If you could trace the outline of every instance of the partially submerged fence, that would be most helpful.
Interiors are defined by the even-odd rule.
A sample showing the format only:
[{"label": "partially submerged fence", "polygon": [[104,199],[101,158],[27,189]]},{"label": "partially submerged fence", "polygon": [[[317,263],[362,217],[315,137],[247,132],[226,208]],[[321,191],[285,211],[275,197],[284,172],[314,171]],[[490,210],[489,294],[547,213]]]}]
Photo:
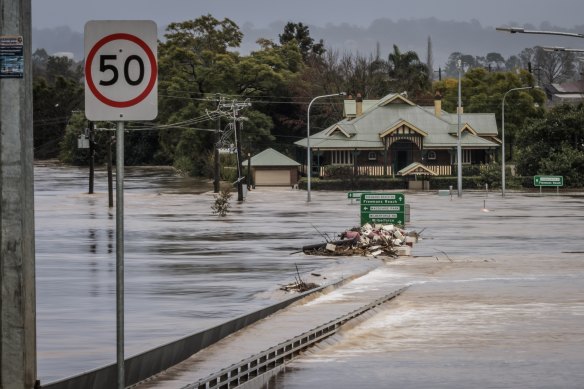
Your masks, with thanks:
[{"label": "partially submerged fence", "polygon": [[409,287],[406,286],[376,300],[371,303],[327,323],[244,360],[187,386],[181,389],[231,389],[245,384],[250,385],[253,380],[267,381],[261,377],[271,372],[275,374],[285,363],[291,360],[305,350],[320,341],[336,333],[342,325],[351,320],[398,296]]}]

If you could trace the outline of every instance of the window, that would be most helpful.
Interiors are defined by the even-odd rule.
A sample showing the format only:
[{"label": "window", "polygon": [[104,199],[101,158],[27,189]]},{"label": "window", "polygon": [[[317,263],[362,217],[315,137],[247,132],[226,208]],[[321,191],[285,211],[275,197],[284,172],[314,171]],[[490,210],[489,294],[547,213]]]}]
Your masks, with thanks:
[{"label": "window", "polygon": [[427,155],[427,159],[430,160],[436,160],[436,152],[431,150],[432,151],[428,151]]},{"label": "window", "polygon": [[339,165],[348,164],[353,164],[353,156],[351,151],[345,150],[334,150],[332,151],[331,152],[331,164]]},{"label": "window", "polygon": [[472,162],[472,150],[462,150],[462,163],[469,164]]},{"label": "window", "polygon": [[375,152],[369,152],[368,155],[368,160],[377,160],[377,153]]}]

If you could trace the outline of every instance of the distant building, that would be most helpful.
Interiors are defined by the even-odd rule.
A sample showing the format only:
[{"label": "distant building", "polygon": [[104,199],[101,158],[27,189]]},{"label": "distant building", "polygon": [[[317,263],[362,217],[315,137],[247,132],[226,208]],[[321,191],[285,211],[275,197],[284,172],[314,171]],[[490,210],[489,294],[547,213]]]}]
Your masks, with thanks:
[{"label": "distant building", "polygon": [[242,165],[246,168],[250,163],[253,182],[255,186],[293,186],[298,183],[298,168],[300,164],[288,157],[273,149],[269,148],[243,162]]},{"label": "distant building", "polygon": [[549,105],[557,105],[566,103],[569,104],[576,104],[584,102],[584,80],[579,80],[563,83],[559,83],[549,84],[545,86],[545,90],[548,100]]},{"label": "distant building", "polygon": [[[410,172],[410,169],[401,170],[416,163],[417,172],[427,171],[440,175],[452,175],[457,161],[457,148],[458,116],[442,110],[440,97],[436,97],[434,107],[423,107],[415,104],[400,94],[390,94],[379,100],[348,99],[344,101],[345,118],[339,122],[318,133],[311,135],[310,141],[315,175],[325,175],[325,167],[331,165],[351,165],[359,175],[383,176]],[[494,113],[462,113],[461,118],[461,144],[463,164],[485,164],[495,160],[500,142]],[[306,137],[294,144],[306,149],[307,143]]]}]

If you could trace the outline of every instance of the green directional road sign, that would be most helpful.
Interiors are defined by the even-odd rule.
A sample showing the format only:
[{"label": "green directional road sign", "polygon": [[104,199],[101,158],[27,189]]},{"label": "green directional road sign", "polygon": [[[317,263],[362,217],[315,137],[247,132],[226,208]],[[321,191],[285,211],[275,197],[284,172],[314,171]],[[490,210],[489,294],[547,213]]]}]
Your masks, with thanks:
[{"label": "green directional road sign", "polygon": [[401,204],[405,204],[405,196],[401,193],[390,194],[386,193],[363,193],[361,197],[361,204],[384,205]]},{"label": "green directional road sign", "polygon": [[380,224],[390,224],[405,225],[405,196],[401,193],[363,193],[361,196],[361,224],[369,223]]},{"label": "green directional road sign", "polygon": [[563,186],[563,176],[541,176],[537,175],[539,176],[534,176],[534,186],[540,186],[556,187]]}]

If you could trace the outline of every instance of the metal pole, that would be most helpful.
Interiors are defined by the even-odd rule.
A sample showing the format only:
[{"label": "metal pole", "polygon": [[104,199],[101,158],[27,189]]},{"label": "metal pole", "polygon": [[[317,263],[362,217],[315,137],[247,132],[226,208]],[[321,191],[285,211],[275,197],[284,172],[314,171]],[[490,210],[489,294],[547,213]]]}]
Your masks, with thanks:
[{"label": "metal pole", "polygon": [[93,195],[94,191],[94,157],[95,151],[94,136],[94,132],[92,128],[93,124],[91,121],[88,121],[88,126],[89,148],[89,188],[88,193]]},{"label": "metal pole", "polygon": [[307,202],[311,202],[311,158],[310,137],[310,110],[313,103],[318,99],[336,96],[343,96],[347,94],[344,92],[339,92],[341,93],[323,95],[315,97],[311,100],[308,106],[307,115]]},{"label": "metal pole", "polygon": [[506,170],[505,161],[506,157],[505,144],[505,121],[504,117],[505,113],[505,101],[508,91],[504,95],[502,103],[502,117],[501,115],[502,121],[502,153],[501,157],[502,163],[501,169],[502,185],[502,197],[505,197],[506,179]]},{"label": "metal pole", "polygon": [[124,202],[123,204],[124,196],[123,188],[124,176],[124,122],[120,120],[117,124],[116,145],[117,143],[116,168],[116,305],[117,361],[117,389],[125,389],[124,358]]},{"label": "metal pole", "polygon": [[115,140],[115,136],[111,136],[108,142],[108,152],[107,159],[108,157],[107,165],[108,187],[108,207],[111,208],[114,206],[113,197],[113,186],[112,163],[112,144]]},{"label": "metal pole", "polygon": [[462,161],[461,138],[461,109],[462,111],[461,102],[461,82],[462,64],[461,60],[458,60],[459,75],[458,80],[458,110],[457,114],[458,118],[457,144],[457,177],[458,197],[462,197]]}]

